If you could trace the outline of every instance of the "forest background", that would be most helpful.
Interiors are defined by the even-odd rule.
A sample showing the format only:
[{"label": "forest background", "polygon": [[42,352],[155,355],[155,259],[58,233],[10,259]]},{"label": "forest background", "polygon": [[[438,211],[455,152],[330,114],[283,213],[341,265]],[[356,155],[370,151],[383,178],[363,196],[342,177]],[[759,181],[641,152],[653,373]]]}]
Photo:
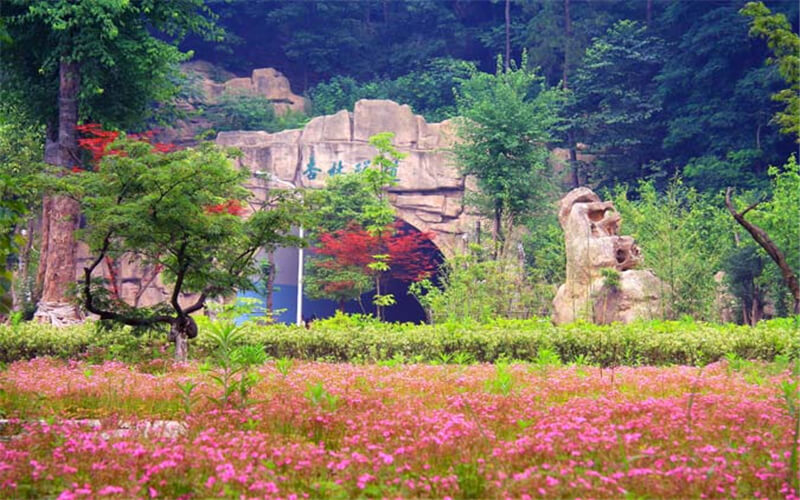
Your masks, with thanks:
[{"label": "forest background", "polygon": [[[777,269],[765,253],[737,228],[724,209],[722,189],[737,188],[743,207],[758,199],[771,200],[752,213],[785,251],[797,269],[797,225],[791,218],[797,207],[791,183],[798,173],[790,157],[796,149],[797,126],[785,101],[773,98],[794,85],[777,64],[767,64],[775,50],[751,31],[752,17],[742,13],[742,1],[687,2],[648,0],[642,2],[528,1],[501,2],[377,1],[341,2],[205,1],[225,33],[214,37],[190,35],[179,48],[224,70],[244,75],[255,67],[278,67],[311,102],[308,115],[327,114],[352,107],[359,98],[384,98],[407,104],[430,120],[450,119],[465,110],[457,92],[478,75],[494,74],[499,53],[505,62],[526,60],[517,70],[536,77],[527,80],[538,88],[562,90],[556,118],[547,129],[547,145],[567,148],[571,152],[567,187],[587,184],[606,190],[616,201],[629,232],[640,241],[648,257],[663,265],[662,277],[672,286],[672,311],[704,319],[717,319],[715,272],[723,270],[743,312],[737,319],[752,322],[763,315],[768,303],[773,315],[788,314],[791,301]],[[554,285],[564,278],[560,234],[551,213],[528,213],[520,222],[530,230],[524,246],[525,270],[534,288],[544,285],[543,297],[529,307],[544,313]],[[28,108],[14,105],[13,90],[4,86],[2,150],[4,169],[13,172],[32,168],[41,156],[43,126]],[[281,123],[276,116],[246,117],[247,101],[233,99],[216,111],[219,117],[245,113],[237,127],[277,129],[302,124],[302,116]],[[148,118],[124,124],[128,130],[145,130],[174,118],[177,109],[164,103],[152,108]],[[766,2],[768,9],[796,22],[799,15],[796,2]],[[16,204],[35,207],[36,188],[16,185]],[[594,157],[592,163],[578,161],[578,152]]]}]

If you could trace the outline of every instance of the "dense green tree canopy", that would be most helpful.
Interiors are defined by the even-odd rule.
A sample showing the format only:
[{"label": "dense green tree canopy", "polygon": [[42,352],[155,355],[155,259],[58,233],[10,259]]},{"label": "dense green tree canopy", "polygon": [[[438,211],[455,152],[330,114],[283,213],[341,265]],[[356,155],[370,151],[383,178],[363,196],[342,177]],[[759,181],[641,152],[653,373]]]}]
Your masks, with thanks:
[{"label": "dense green tree canopy", "polygon": [[143,120],[157,112],[154,103],[168,104],[180,87],[176,64],[188,57],[166,39],[179,39],[192,31],[215,37],[210,11],[206,10],[202,0],[180,0],[176,1],[144,0],[119,1],[9,0],[0,3],[0,16],[8,34],[0,47],[0,60],[2,64],[2,90],[4,99],[12,99],[30,111],[30,115],[44,123],[54,123],[58,110],[56,106],[60,61],[78,63],[80,76],[79,109],[81,118],[118,128],[142,128]]},{"label": "dense green tree canopy", "polygon": [[456,97],[460,117],[458,134],[461,141],[454,148],[457,163],[465,175],[474,175],[480,189],[473,201],[494,223],[494,237],[500,248],[504,242],[503,225],[511,227],[520,223],[522,218],[541,209],[548,197],[551,184],[547,161],[549,154],[546,144],[550,137],[550,130],[558,120],[557,108],[562,97],[559,91],[548,88],[541,77],[527,67],[527,58],[523,55],[520,68],[512,62],[510,71],[503,71],[502,61],[499,57],[495,75],[476,71],[460,88]]},{"label": "dense green tree canopy", "polygon": [[662,39],[651,35],[645,26],[634,21],[624,20],[618,22],[601,37],[596,38],[587,50],[572,84],[571,123],[576,141],[589,145],[589,151],[599,156],[600,165],[593,177],[595,182],[628,182],[659,172],[650,165],[658,158],[654,152],[659,146],[664,132],[661,120],[662,102],[656,91],[655,78],[663,64],[665,48]]},{"label": "dense green tree canopy", "polygon": [[774,58],[767,59],[769,63],[777,65],[779,72],[789,86],[774,94],[773,99],[785,104],[785,109],[776,113],[775,120],[780,126],[782,132],[795,135],[800,143],[800,36],[792,31],[792,27],[785,15],[781,13],[774,14],[761,2],[750,2],[742,9],[741,13],[753,18],[750,34],[767,39],[767,44],[774,54]]}]

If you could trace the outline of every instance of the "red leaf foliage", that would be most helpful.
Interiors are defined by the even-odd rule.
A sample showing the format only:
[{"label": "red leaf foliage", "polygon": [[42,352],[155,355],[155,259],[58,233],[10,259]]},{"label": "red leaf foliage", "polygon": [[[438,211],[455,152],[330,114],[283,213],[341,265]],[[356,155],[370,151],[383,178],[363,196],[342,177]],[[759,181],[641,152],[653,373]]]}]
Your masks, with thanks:
[{"label": "red leaf foliage", "polygon": [[331,259],[320,264],[331,269],[342,269],[348,267],[356,267],[368,274],[368,264],[375,262],[374,255],[389,254],[388,263],[390,267],[389,276],[404,281],[418,281],[431,276],[436,270],[436,261],[432,257],[435,247],[431,242],[434,234],[400,229],[403,224],[399,223],[388,227],[380,234],[374,236],[356,224],[351,224],[348,228],[330,233],[324,233],[320,236],[318,245],[315,249],[316,253],[331,257]]},{"label": "red leaf foliage", "polygon": [[246,213],[246,209],[239,200],[233,199],[219,204],[207,206],[205,209],[206,213],[213,214],[219,214],[226,213],[231,215],[240,216],[244,215]]},{"label": "red leaf foliage", "polygon": [[434,234],[429,232],[403,231],[396,227],[395,233],[386,240],[385,245],[389,257],[390,272],[393,277],[402,281],[419,281],[432,276],[436,270],[437,262],[431,257],[435,248],[432,241]]},{"label": "red leaf foliage", "polygon": [[354,266],[366,270],[368,264],[374,261],[373,255],[381,253],[380,237],[372,235],[356,224],[351,224],[348,228],[330,233],[323,233],[320,237],[320,241],[316,250],[319,254],[328,256],[333,258],[327,262],[328,267],[335,268],[341,268]]},{"label": "red leaf foliage", "polygon": [[[78,140],[78,145],[90,153],[92,157],[92,163],[97,165],[104,156],[111,155],[116,155],[125,156],[126,152],[119,150],[109,149],[110,145],[119,138],[119,131],[113,131],[105,130],[101,124],[95,123],[87,123],[76,127],[77,131],[84,136]],[[148,131],[140,134],[129,134],[127,137],[133,140],[146,142],[151,144],[156,152],[165,153],[173,151],[177,149],[175,145],[170,143],[151,143],[155,133],[154,131]]]}]

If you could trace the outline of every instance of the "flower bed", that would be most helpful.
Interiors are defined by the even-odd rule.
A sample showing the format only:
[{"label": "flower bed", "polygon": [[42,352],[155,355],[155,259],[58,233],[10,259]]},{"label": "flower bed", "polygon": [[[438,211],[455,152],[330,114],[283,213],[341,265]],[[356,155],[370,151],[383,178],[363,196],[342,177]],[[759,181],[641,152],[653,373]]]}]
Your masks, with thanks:
[{"label": "flower bed", "polygon": [[[452,365],[366,365],[270,362],[257,368],[258,378],[245,403],[233,396],[231,406],[222,409],[208,397],[219,396],[220,387],[194,364],[174,366],[158,362],[134,366],[110,361],[101,365],[40,359],[14,363],[0,374],[0,405],[10,423],[0,428],[0,497],[93,497],[310,497],[314,498],[387,497],[661,497],[792,497],[789,485],[793,422],[780,385],[791,376],[773,365],[717,363],[703,368],[684,367],[603,369],[583,366],[557,367],[544,364]],[[137,431],[134,421],[178,420],[186,423],[185,431],[170,435]],[[200,384],[192,391],[178,389],[189,380]],[[99,419],[100,425],[87,425],[80,419]]]}]

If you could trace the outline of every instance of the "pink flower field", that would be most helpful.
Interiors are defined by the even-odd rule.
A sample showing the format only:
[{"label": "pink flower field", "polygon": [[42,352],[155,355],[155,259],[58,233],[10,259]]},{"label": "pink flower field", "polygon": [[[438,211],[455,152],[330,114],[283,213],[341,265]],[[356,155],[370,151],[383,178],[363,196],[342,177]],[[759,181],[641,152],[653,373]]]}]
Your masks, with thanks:
[{"label": "pink flower field", "polygon": [[[159,361],[139,366],[110,362],[101,365],[38,359],[10,365],[0,373],[0,405],[5,419],[0,430],[0,496],[7,498],[341,498],[366,497],[503,498],[799,498],[790,487],[794,421],[780,385],[791,378],[789,372],[772,374],[764,364],[736,372],[723,362],[704,367],[633,368],[549,367],[522,364],[458,366],[405,365],[387,366],[296,362],[291,366],[270,362],[259,367],[247,402],[235,393],[227,407],[214,400],[222,390],[207,371],[194,364],[169,365]],[[199,384],[192,392],[178,388],[189,380]]]}]

